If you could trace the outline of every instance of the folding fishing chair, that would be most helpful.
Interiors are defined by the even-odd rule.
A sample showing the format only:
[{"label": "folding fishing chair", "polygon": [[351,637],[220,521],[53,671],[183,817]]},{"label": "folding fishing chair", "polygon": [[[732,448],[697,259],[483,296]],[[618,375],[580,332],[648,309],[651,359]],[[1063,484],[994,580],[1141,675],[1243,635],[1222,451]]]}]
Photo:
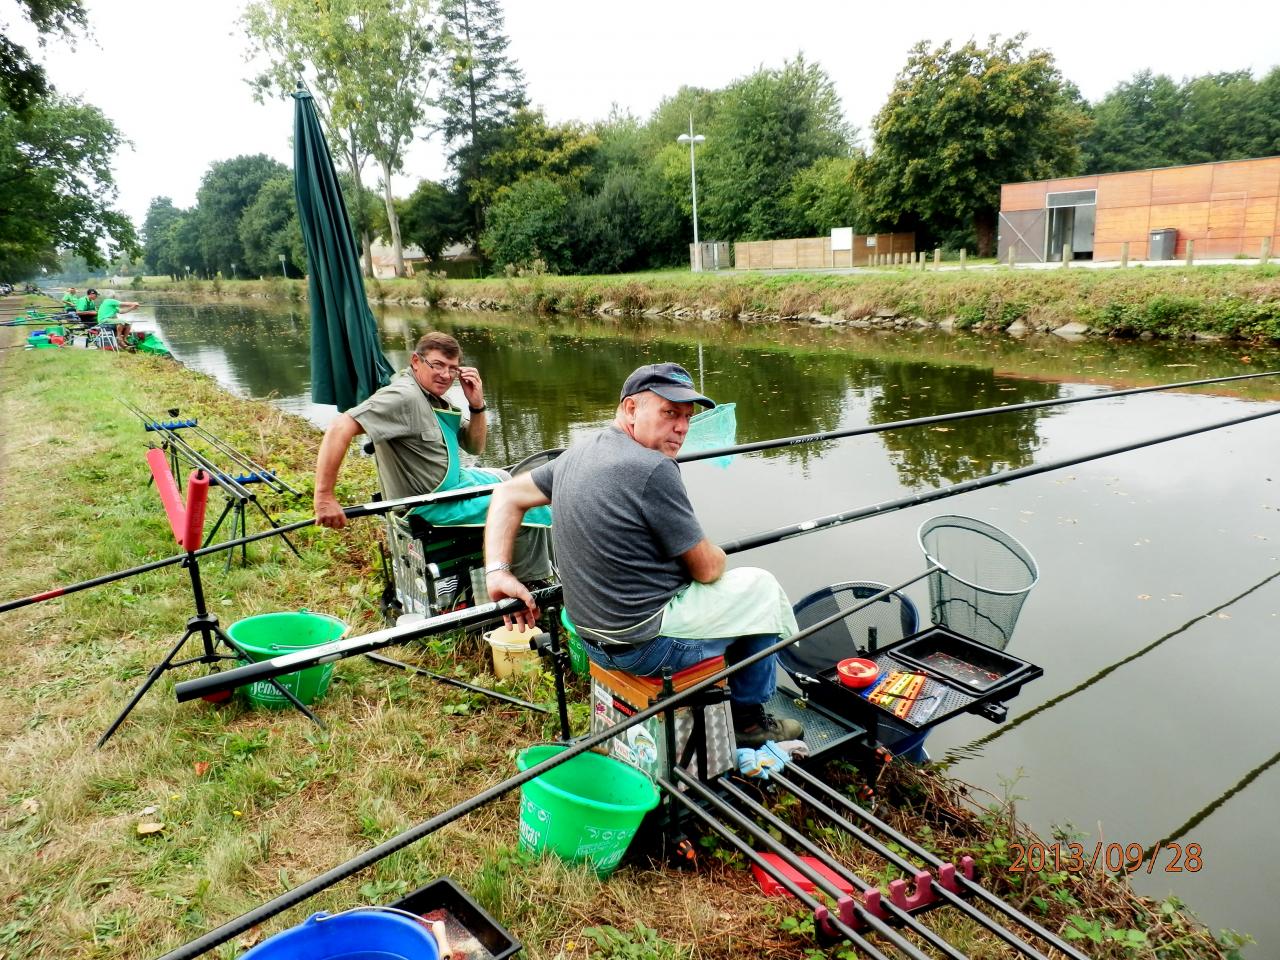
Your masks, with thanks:
[{"label": "folding fishing chair", "polygon": [[[478,586],[471,575],[483,569],[483,528],[437,525],[412,512],[402,516],[388,514],[386,518],[388,547],[390,552],[391,578],[383,597],[384,616],[393,620],[393,611],[431,616],[445,611],[460,599],[470,595],[473,600]],[[558,448],[533,453],[506,470],[513,476],[525,473],[556,458],[564,449]]]},{"label": "folding fishing chair", "polygon": [[114,328],[109,328],[97,327],[91,341],[91,345],[99,349],[117,351],[119,350],[119,345],[114,332]]}]

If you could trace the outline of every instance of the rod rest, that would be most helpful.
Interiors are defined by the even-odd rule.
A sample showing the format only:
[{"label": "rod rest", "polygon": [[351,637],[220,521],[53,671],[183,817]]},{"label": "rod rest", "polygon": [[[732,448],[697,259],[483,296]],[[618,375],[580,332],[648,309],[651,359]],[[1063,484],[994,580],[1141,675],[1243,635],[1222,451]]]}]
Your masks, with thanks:
[{"label": "rod rest", "polygon": [[197,426],[199,421],[196,419],[187,419],[182,420],[159,422],[153,421],[144,423],[144,427],[145,431],[173,430]]}]

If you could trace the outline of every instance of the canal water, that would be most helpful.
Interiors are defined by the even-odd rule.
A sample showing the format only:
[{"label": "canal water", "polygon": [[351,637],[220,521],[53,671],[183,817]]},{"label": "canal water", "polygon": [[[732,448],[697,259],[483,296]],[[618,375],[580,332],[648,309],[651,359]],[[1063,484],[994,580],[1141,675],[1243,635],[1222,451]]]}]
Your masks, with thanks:
[{"label": "canal water", "polygon": [[[1047,839],[1063,830],[1091,853],[1171,839],[1178,844],[1132,880],[1140,892],[1158,898],[1176,894],[1214,929],[1233,928],[1255,936],[1254,957],[1280,950],[1280,915],[1271,902],[1280,844],[1280,769],[1275,720],[1280,691],[1280,420],[1267,419],[1036,476],[740,554],[730,562],[768,567],[796,599],[828,583],[866,579],[898,583],[925,569],[916,531],[927,517],[951,512],[985,520],[1015,535],[1037,558],[1041,572],[1008,649],[1046,671],[1013,702],[1003,727],[971,715],[949,721],[927,743],[933,758],[950,758],[954,775],[1017,802],[1017,811]],[[807,327],[629,323],[399,310],[379,316],[384,350],[399,368],[417,336],[434,327],[455,334],[484,379],[491,423],[486,464],[508,464],[608,421],[624,376],[640,363],[671,359],[685,364],[713,398],[737,403],[738,442],[1140,385],[1280,368],[1278,354],[1235,345],[1067,343],[1052,337],[1028,342],[927,333],[881,336]],[[737,457],[727,466],[698,462],[682,468],[694,504],[711,539],[721,541],[978,477],[1238,416],[1280,399],[1280,385],[1263,381],[1224,392],[1178,392],[1023,412]],[[306,307],[211,305],[143,308],[138,320],[153,322],[178,359],[245,395],[267,398],[322,425],[334,414],[309,402],[309,338]],[[919,583],[906,591],[927,611],[927,589]]]}]

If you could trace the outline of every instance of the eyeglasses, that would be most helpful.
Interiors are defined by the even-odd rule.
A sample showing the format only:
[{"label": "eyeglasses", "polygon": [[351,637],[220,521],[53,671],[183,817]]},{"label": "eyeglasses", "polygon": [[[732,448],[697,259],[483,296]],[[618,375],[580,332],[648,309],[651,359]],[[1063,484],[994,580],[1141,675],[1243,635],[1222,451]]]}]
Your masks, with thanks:
[{"label": "eyeglasses", "polygon": [[432,372],[436,374],[448,374],[451,379],[457,379],[460,373],[460,367],[435,360],[427,360],[420,355],[415,353],[414,356],[429,367]]}]

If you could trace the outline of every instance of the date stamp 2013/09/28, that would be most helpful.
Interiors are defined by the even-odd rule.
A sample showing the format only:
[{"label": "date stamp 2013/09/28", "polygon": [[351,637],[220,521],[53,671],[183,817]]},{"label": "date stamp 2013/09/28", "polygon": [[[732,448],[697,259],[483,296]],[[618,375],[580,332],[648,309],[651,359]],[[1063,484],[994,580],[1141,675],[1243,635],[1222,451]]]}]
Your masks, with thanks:
[{"label": "date stamp 2013/09/28", "polygon": [[1011,859],[1008,872],[1019,873],[1059,872],[1078,873],[1097,869],[1113,873],[1155,872],[1157,862],[1165,854],[1168,858],[1161,869],[1166,873],[1197,872],[1204,868],[1201,845],[1194,843],[1161,842],[1148,852],[1138,843],[1121,844],[1098,841],[1092,850],[1076,842],[1047,844],[1011,842],[1008,847]]}]

